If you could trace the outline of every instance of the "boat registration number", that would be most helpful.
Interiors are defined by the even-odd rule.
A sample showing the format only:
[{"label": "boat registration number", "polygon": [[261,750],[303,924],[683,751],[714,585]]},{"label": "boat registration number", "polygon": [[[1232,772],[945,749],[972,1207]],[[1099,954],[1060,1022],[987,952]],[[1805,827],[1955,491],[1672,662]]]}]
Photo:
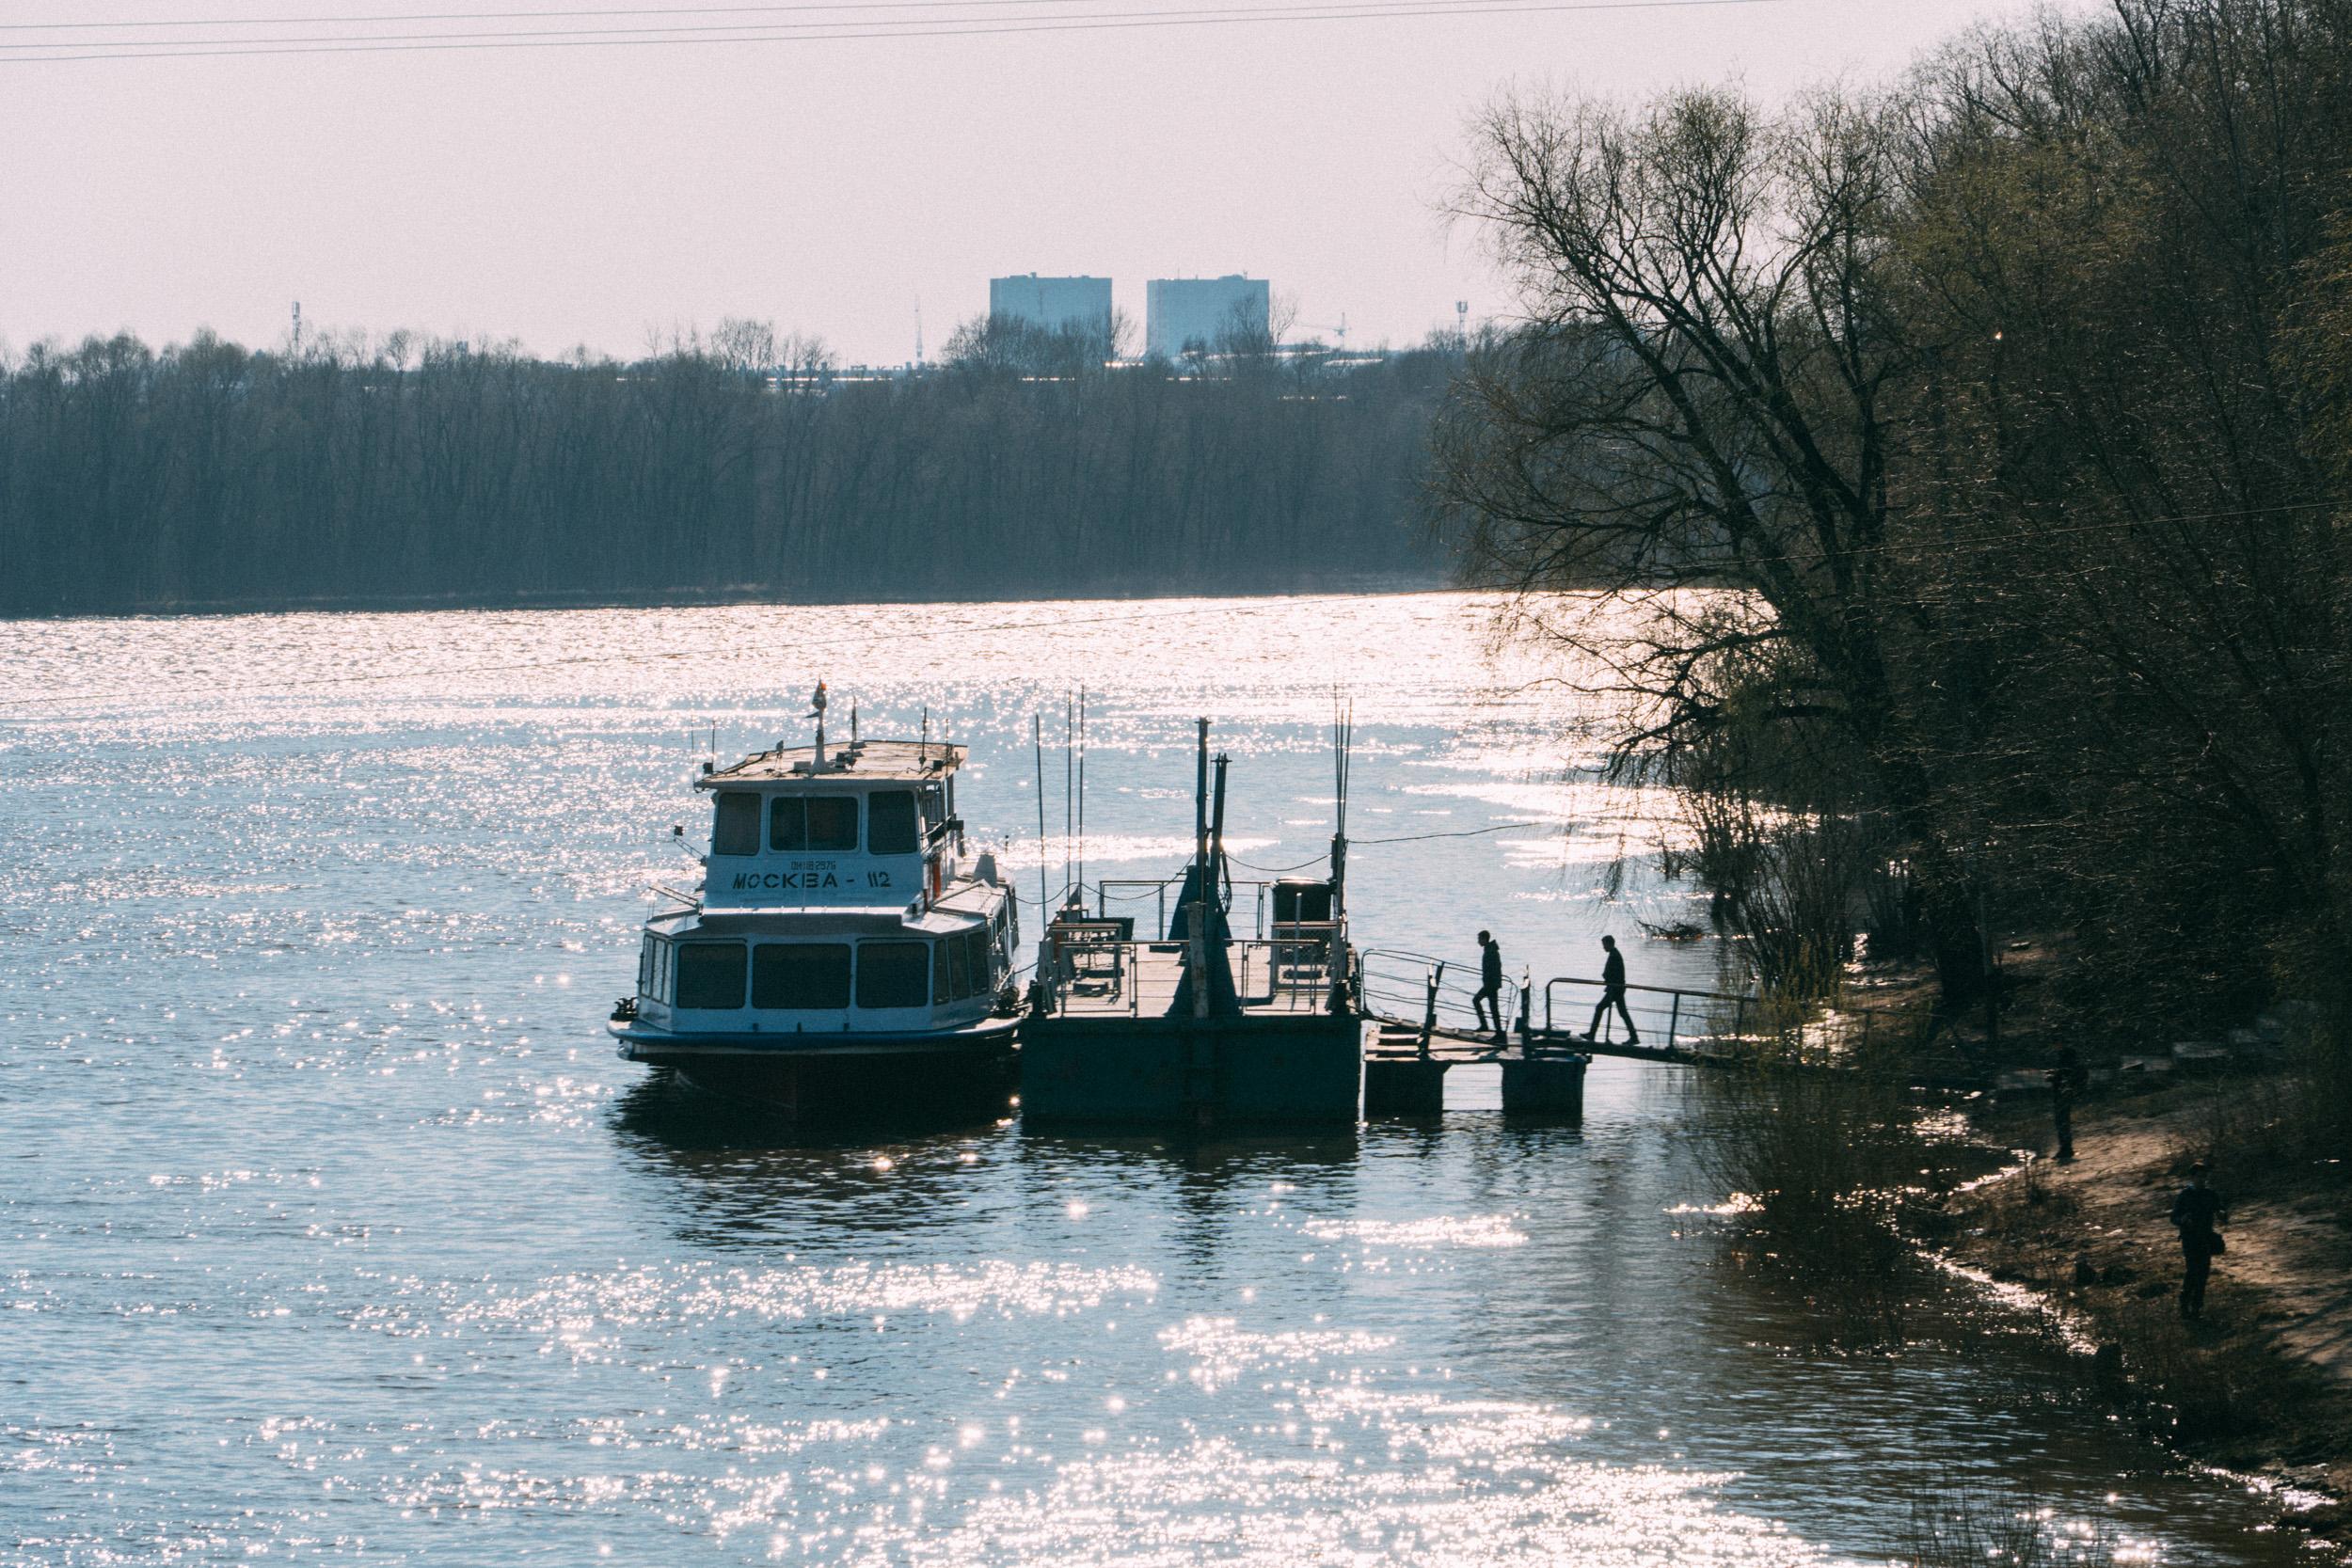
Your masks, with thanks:
[{"label": "boat registration number", "polygon": [[871,870],[865,872],[862,885],[852,873],[848,879],[832,870],[802,869],[778,872],[743,872],[736,874],[730,886],[736,890],[822,891],[838,889],[847,885],[861,885],[869,888],[888,889],[893,885],[889,871]]}]

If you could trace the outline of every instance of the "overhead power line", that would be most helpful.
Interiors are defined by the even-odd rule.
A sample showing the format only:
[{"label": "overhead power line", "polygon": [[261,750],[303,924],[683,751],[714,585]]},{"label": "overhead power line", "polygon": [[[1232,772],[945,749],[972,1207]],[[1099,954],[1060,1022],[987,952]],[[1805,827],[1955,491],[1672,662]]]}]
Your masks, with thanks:
[{"label": "overhead power line", "polygon": [[[852,25],[919,27],[932,25],[938,18],[920,14],[863,24],[825,21],[750,24],[661,24],[624,27],[515,29],[366,34],[333,33],[218,40],[181,40],[104,46],[125,52],[109,57],[155,57],[167,51],[195,53],[295,53],[310,45],[351,46],[497,42],[517,47],[619,42],[768,41],[771,36]],[[1436,15],[1473,8],[1495,8],[1494,0],[1279,0],[1271,5],[1229,5],[1061,13],[1009,20],[1062,25],[1073,21],[1117,21],[1136,24],[1169,18],[1287,19],[1295,14],[1333,12],[1377,14],[1409,7]],[[1088,0],[804,0],[802,4],[766,8],[770,11],[934,11],[967,8],[1081,4]],[[0,51],[35,51],[81,46],[37,41],[0,41]],[[1759,0],[1703,0],[1712,4],[1756,3]],[[1530,4],[1530,0],[1509,0],[1506,9]]]},{"label": "overhead power line", "polygon": [[[627,41],[643,37],[658,41],[703,41],[699,35],[734,35],[710,40],[723,42],[808,24],[800,23],[738,22],[720,24],[663,24],[632,27],[592,27],[513,28],[478,32],[372,33],[342,31],[306,37],[274,38],[239,35],[220,39],[32,40],[0,41],[0,51],[93,49],[151,52],[172,48],[220,49],[279,45],[422,42],[448,40],[595,40],[608,37]],[[727,8],[768,15],[818,12],[934,11],[1018,7],[1045,8],[1102,3],[1098,0],[797,0],[793,3]],[[531,18],[554,19],[569,12],[485,12],[425,14],[379,18],[375,24],[480,23]],[[358,19],[283,18],[272,24],[331,27],[359,26]],[[80,27],[83,24],[0,24],[0,31]],[[223,24],[153,24],[192,29]],[[918,15],[903,19],[911,24],[928,20]],[[612,12],[608,15],[649,14],[641,12]],[[108,24],[126,28],[137,24]]]},{"label": "overhead power line", "polygon": [[[157,29],[191,30],[213,27],[293,26],[367,26],[421,23],[516,21],[660,16],[763,15],[837,7],[802,3],[722,6],[683,6],[508,10],[473,10],[390,13],[357,16],[317,15],[189,20],[128,20],[100,22],[0,23],[0,32],[46,31],[89,32]],[[886,0],[891,5],[1011,4],[1056,3],[1059,0]]]},{"label": "overhead power line", "polygon": [[[509,20],[568,15],[709,15],[745,12],[903,10],[917,14],[839,23],[678,24],[626,28],[495,29],[477,33],[342,33],[274,39],[237,35],[163,39],[58,38],[0,43],[0,65],[135,59],[736,44],[912,37],[951,37],[1381,18],[1650,10],[1788,5],[1803,0],[1329,0],[1312,3],[1053,14],[955,25],[948,8],[975,5],[1084,3],[1077,0],[815,0],[804,5],[729,8],[634,9],[607,12],[454,12],[388,16],[361,25],[436,21]],[[10,24],[6,30],[62,32],[261,25],[337,26],[350,19],[313,16],[242,24],[226,18],[201,23]]]}]

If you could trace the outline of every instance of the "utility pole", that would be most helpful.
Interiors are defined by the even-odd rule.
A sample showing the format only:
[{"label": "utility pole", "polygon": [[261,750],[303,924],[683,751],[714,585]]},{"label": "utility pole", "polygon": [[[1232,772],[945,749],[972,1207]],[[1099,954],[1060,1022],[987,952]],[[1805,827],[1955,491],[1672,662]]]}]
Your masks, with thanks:
[{"label": "utility pole", "polygon": [[914,301],[914,365],[918,371],[922,368],[925,356],[921,306],[918,293]]},{"label": "utility pole", "polygon": [[1457,300],[1455,308],[1457,315],[1457,349],[1467,352],[1467,317],[1470,304],[1467,300]]},{"label": "utility pole", "polygon": [[291,345],[293,356],[299,357],[302,347],[302,329],[301,308],[299,301],[295,300],[292,305]]}]

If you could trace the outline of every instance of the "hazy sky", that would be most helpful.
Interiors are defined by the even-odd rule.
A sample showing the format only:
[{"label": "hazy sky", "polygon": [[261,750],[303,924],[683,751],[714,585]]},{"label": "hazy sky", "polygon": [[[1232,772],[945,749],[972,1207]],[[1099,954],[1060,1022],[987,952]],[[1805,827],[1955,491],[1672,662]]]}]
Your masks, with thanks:
[{"label": "hazy sky", "polygon": [[[1473,239],[1437,217],[1468,113],[1507,81],[1549,78],[1631,95],[1681,82],[1739,77],[1766,96],[1826,76],[1876,77],[1976,17],[2018,14],[2022,0],[1754,0],[1740,4],[818,41],[0,64],[0,339],[13,345],[122,328],[175,341],[202,325],[255,345],[281,340],[293,299],[315,326],[517,338],[533,350],[635,353],[654,331],[746,314],[821,336],[850,359],[894,363],[913,355],[916,298],[933,353],[956,322],[983,310],[992,273],[1107,274],[1140,325],[1146,277],[1246,271],[1296,300],[1302,325],[1349,324],[1351,342],[1414,341],[1469,299],[1473,319],[1508,310]],[[576,26],[723,24],[740,15],[578,17],[627,0],[0,0],[0,45],[73,36],[24,30],[49,21],[458,15],[459,21],[378,24],[378,32],[544,27],[525,13],[568,9]],[[1200,0],[960,0],[955,21],[1202,8]],[[919,13],[858,1],[812,14],[852,21]],[[244,30],[254,38],[319,34],[289,22]]]}]

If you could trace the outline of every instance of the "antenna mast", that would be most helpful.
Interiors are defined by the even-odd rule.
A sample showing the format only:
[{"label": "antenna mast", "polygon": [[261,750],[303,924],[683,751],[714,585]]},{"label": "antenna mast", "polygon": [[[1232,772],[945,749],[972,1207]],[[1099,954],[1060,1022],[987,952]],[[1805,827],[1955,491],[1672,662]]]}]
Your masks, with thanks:
[{"label": "antenna mast", "polygon": [[1347,840],[1346,822],[1352,753],[1352,704],[1335,688],[1332,730],[1335,773],[1335,831],[1331,840],[1330,860],[1334,919],[1343,918]]},{"label": "antenna mast", "polygon": [[1040,842],[1039,873],[1042,916],[1050,925],[1054,909],[1046,889],[1046,816],[1041,742],[1041,718],[1033,713],[1032,723],[1038,790],[1037,796]]},{"label": "antenna mast", "polygon": [[1065,878],[1064,896],[1067,901],[1073,895],[1074,886],[1073,854],[1074,846],[1071,829],[1074,816],[1075,780],[1075,698],[1066,692],[1065,703],[1065,826],[1064,842]]},{"label": "antenna mast", "polygon": [[1077,848],[1077,876],[1081,897],[1084,890],[1086,840],[1085,834],[1087,690],[1083,684],[1079,689],[1077,707],[1077,806],[1076,828]]},{"label": "antenna mast", "polygon": [[292,305],[291,344],[293,356],[299,357],[302,351],[302,324],[300,304],[297,299]]}]

